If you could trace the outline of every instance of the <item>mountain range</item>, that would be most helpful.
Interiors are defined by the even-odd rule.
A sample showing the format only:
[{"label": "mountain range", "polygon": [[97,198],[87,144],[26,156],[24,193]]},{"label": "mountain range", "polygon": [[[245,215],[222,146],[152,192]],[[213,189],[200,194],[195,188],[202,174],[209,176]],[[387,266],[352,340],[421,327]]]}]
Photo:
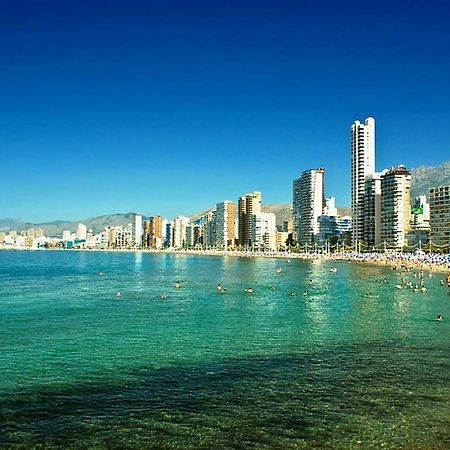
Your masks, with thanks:
[{"label": "mountain range", "polygon": [[[63,230],[76,230],[78,223],[83,223],[96,234],[101,231],[107,226],[125,225],[133,221],[133,213],[121,213],[81,219],[76,221],[65,221],[61,220],[44,223],[32,223],[17,219],[0,219],[0,231],[4,231],[15,230],[19,232],[31,227],[37,227],[42,228],[47,236],[61,236]],[[436,167],[429,167],[421,166],[411,171],[412,178],[411,185],[411,196],[415,197],[419,195],[427,194],[430,188],[445,185],[450,185],[450,161]],[[285,221],[289,219],[291,215],[291,204],[268,204],[262,205],[263,212],[273,212],[277,218],[277,225],[281,225]],[[338,209],[339,214],[344,215],[350,215],[350,207],[343,207]],[[197,213],[189,217],[196,220],[202,213]],[[211,208],[204,211],[205,212],[211,210]]]}]

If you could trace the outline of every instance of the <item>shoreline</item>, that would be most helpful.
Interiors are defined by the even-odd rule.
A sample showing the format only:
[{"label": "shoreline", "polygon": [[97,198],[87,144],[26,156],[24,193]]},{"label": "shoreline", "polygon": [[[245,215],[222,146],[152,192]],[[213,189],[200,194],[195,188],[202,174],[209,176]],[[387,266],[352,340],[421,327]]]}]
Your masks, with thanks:
[{"label": "shoreline", "polygon": [[450,273],[450,254],[441,255],[437,254],[427,254],[419,255],[395,252],[391,253],[357,253],[353,252],[347,253],[319,254],[313,253],[309,254],[288,252],[260,251],[219,250],[165,249],[161,250],[153,249],[85,249],[41,248],[37,249],[27,248],[21,249],[0,249],[0,250],[27,251],[48,251],[93,252],[136,253],[165,254],[176,255],[210,256],[252,258],[297,259],[308,261],[318,260],[321,261],[347,261],[362,264],[394,267],[400,269],[414,269]]}]

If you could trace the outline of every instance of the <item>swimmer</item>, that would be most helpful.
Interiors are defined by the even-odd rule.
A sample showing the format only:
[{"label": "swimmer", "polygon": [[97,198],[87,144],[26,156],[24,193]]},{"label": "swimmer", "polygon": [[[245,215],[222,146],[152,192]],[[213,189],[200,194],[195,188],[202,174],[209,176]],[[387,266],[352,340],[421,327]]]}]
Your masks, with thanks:
[{"label": "swimmer", "polygon": [[303,292],[303,296],[307,296],[308,294],[306,290]]},{"label": "swimmer", "polygon": [[223,291],[222,290],[221,284],[219,282],[216,287],[216,291],[219,292]]},{"label": "swimmer", "polygon": [[248,293],[254,293],[254,292],[253,288],[249,287],[247,288],[245,288],[245,292]]},{"label": "swimmer", "polygon": [[330,269],[330,272],[335,273],[337,272],[337,268],[334,268]]},{"label": "swimmer", "polygon": [[427,294],[427,288],[424,286],[422,286],[421,289],[421,293],[425,294],[426,292]]},{"label": "swimmer", "polygon": [[163,299],[167,299],[168,297],[169,296],[165,293],[164,293],[160,295],[160,298]]},{"label": "swimmer", "polygon": [[120,297],[121,296],[121,292],[118,291],[116,294],[116,297]]},{"label": "swimmer", "polygon": [[98,276],[104,276],[104,273],[102,272],[98,272]]},{"label": "swimmer", "polygon": [[294,292],[292,291],[288,294],[291,296],[295,296],[298,295]]},{"label": "swimmer", "polygon": [[175,284],[175,288],[179,289],[181,286],[180,282],[178,280]]},{"label": "swimmer", "polygon": [[440,285],[443,286],[444,286],[444,281],[442,280],[440,280]]},{"label": "swimmer", "polygon": [[439,321],[443,321],[443,319],[444,319],[442,315],[439,314],[439,316],[438,314],[435,320]]},{"label": "swimmer", "polygon": [[281,267],[279,267],[276,269],[277,273],[281,273],[282,271]]}]

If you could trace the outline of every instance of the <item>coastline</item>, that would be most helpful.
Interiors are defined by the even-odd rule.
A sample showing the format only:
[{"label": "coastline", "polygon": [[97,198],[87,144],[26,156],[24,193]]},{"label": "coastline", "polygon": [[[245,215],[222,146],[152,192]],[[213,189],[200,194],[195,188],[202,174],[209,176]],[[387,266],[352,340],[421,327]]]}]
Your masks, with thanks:
[{"label": "coastline", "polygon": [[29,251],[49,251],[94,252],[135,253],[167,254],[176,255],[210,256],[252,258],[268,258],[283,259],[287,260],[292,259],[328,261],[345,261],[368,265],[388,266],[392,268],[407,269],[426,270],[432,272],[437,272],[450,273],[450,254],[441,255],[437,254],[426,254],[420,255],[396,252],[390,253],[354,253],[356,252],[326,254],[312,253],[308,254],[285,251],[250,251],[228,250],[204,250],[182,249],[164,249],[160,250],[154,249],[83,249],[41,248],[37,249],[29,248],[21,249],[0,249],[0,250]]}]

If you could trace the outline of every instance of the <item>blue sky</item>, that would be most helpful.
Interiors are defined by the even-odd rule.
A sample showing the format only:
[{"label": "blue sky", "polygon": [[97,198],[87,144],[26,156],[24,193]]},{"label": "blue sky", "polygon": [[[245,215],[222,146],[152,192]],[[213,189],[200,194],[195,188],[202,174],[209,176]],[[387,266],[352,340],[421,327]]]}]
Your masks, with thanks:
[{"label": "blue sky", "polygon": [[117,212],[141,211],[144,215],[161,214],[168,217],[200,211],[224,199],[236,200],[240,194],[261,189],[264,203],[291,202],[292,180],[305,170],[323,165],[326,170],[326,195],[335,195],[338,205],[349,204],[350,179],[349,128],[353,120],[374,116],[377,122],[377,170],[403,162],[410,168],[422,165],[438,165],[450,159],[450,7],[445,1],[371,2],[227,2],[7,1],[1,3],[0,26],[0,218],[12,217],[37,222],[59,219],[71,220]]}]

